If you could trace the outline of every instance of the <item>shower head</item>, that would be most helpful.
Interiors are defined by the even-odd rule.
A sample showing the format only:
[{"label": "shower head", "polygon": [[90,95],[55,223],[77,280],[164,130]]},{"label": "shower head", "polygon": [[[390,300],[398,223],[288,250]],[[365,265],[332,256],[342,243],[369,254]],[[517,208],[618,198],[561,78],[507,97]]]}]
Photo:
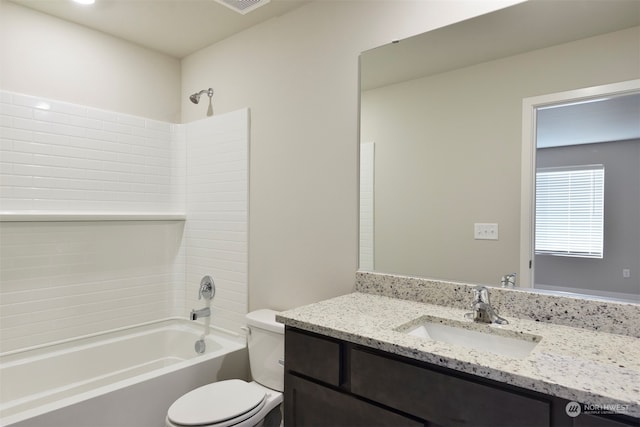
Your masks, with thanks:
[{"label": "shower head", "polygon": [[190,101],[195,104],[198,104],[200,99],[201,95],[205,93],[210,97],[208,98],[212,98],[214,92],[212,88],[210,88],[206,90],[200,90],[202,91],[193,94],[189,96]]}]

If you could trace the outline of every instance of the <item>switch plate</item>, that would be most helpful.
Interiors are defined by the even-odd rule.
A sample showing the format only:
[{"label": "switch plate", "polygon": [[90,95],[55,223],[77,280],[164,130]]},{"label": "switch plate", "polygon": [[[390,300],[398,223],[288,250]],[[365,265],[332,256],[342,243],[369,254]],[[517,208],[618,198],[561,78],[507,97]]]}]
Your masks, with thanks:
[{"label": "switch plate", "polygon": [[623,271],[623,278],[630,278],[630,269],[626,268],[624,268]]},{"label": "switch plate", "polygon": [[498,232],[498,223],[474,223],[474,239],[479,240],[498,240],[499,233]]}]

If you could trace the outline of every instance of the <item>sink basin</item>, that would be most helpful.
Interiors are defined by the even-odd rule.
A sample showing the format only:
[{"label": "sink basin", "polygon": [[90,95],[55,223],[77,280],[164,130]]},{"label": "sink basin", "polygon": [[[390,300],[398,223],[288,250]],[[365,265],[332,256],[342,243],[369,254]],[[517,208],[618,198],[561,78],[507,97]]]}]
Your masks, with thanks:
[{"label": "sink basin", "polygon": [[508,330],[498,329],[492,325],[486,325],[467,322],[460,322],[428,316],[427,315],[398,329],[409,335],[473,349],[478,351],[516,358],[524,358],[532,351],[541,340],[540,336]]}]

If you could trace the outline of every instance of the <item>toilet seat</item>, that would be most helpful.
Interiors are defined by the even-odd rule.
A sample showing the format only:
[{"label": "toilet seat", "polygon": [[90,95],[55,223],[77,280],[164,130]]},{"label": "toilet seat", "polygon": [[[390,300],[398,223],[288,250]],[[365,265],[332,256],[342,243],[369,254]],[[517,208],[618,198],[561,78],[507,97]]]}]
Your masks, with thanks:
[{"label": "toilet seat", "polygon": [[182,396],[172,404],[167,413],[167,420],[177,426],[205,426],[226,427],[235,425],[252,417],[263,409],[268,396],[263,387],[258,386],[254,383],[248,383],[242,380],[234,379],[209,384],[198,388]]}]

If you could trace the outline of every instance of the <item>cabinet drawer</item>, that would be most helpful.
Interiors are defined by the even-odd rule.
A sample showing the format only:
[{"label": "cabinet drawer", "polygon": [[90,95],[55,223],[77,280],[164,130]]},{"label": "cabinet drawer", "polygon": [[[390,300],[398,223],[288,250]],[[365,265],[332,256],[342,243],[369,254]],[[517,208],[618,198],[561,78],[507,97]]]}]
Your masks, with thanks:
[{"label": "cabinet drawer", "polygon": [[287,328],[285,335],[285,370],[301,374],[326,383],[337,386],[340,384],[340,343],[332,340],[318,337]]},{"label": "cabinet drawer", "polygon": [[534,426],[538,427],[550,425],[550,403],[452,376],[357,349],[351,351],[351,391],[356,394],[434,423],[447,426]]},{"label": "cabinet drawer", "polygon": [[314,427],[364,427],[387,426],[400,427],[424,427],[423,423],[371,404],[357,398],[303,379],[294,375],[288,374],[285,378],[285,425],[299,427],[309,426]]},{"label": "cabinet drawer", "polygon": [[593,415],[587,414],[579,414],[574,420],[573,427],[625,427],[636,426],[640,425],[640,422],[628,423],[624,422]]}]

